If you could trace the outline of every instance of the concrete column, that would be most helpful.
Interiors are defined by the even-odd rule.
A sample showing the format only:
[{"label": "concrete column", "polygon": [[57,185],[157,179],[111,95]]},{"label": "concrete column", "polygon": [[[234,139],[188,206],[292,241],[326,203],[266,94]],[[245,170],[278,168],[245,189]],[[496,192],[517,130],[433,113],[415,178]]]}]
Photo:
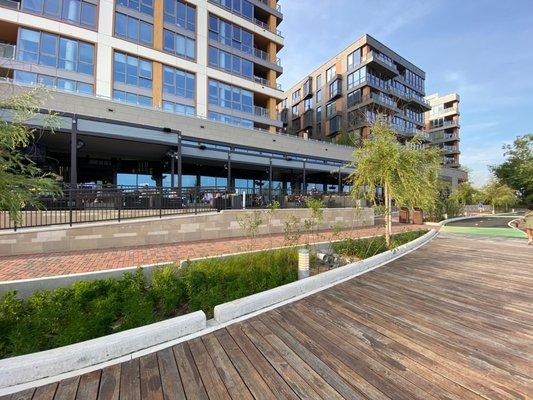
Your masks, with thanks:
[{"label": "concrete column", "polygon": [[112,69],[113,57],[111,43],[111,39],[113,35],[113,31],[114,7],[113,0],[100,0],[99,5],[98,32],[98,41],[96,47],[96,86],[95,91],[96,95],[111,98],[112,94]]},{"label": "concrete column", "polygon": [[197,64],[200,70],[196,75],[196,111],[199,117],[207,117],[207,113],[208,103],[207,99],[208,89],[207,68],[208,60],[208,12],[206,7],[207,1],[198,2],[196,9],[197,13],[196,52]]},{"label": "concrete column", "polygon": [[77,184],[77,120],[73,119],[71,136],[70,139],[70,188],[76,188]]}]

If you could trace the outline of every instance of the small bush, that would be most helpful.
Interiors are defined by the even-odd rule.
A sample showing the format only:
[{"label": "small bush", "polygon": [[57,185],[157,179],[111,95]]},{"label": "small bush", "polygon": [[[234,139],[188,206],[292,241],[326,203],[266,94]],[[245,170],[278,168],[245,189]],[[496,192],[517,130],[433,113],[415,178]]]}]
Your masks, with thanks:
[{"label": "small bush", "polygon": [[215,305],[243,297],[297,280],[297,270],[298,256],[295,248],[265,251],[226,258],[209,259],[195,262],[189,265],[185,271],[184,276],[189,298],[189,307],[190,311],[203,310],[209,317],[213,316],[213,309]]},{"label": "small bush", "polygon": [[211,317],[215,305],[291,282],[297,279],[297,251],[291,248],[194,262],[183,271],[172,265],[155,269],[149,282],[145,278],[141,270],[124,274],[122,278],[78,282],[67,288],[37,292],[25,300],[18,299],[15,292],[6,293],[0,300],[0,358],[24,354],[58,347],[145,325],[190,311],[202,310]]},{"label": "small bush", "polygon": [[[339,242],[333,243],[332,245],[334,252],[340,255],[350,257],[356,257],[360,259],[368,258],[388,250],[384,236],[375,236],[375,237],[359,239],[349,239]],[[425,230],[417,230],[394,234],[391,241],[391,248],[397,247],[416,239],[428,232]]]}]

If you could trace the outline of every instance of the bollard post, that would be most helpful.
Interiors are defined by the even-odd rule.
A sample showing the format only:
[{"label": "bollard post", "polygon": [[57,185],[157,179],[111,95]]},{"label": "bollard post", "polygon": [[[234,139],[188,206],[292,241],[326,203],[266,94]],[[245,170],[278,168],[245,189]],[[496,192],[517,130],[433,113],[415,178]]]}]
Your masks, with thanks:
[{"label": "bollard post", "polygon": [[242,208],[245,209],[246,209],[246,192],[247,191],[243,190],[242,197]]},{"label": "bollard post", "polygon": [[310,257],[309,253],[309,249],[303,248],[302,248],[298,250],[298,280],[304,279],[309,277],[310,272],[309,267],[309,261]]}]

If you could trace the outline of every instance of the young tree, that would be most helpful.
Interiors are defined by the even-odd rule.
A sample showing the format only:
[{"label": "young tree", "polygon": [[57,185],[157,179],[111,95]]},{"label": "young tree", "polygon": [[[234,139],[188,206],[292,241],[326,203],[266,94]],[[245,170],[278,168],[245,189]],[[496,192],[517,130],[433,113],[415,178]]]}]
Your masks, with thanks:
[{"label": "young tree", "polygon": [[[4,110],[0,115],[0,209],[8,212],[11,219],[18,222],[21,218],[21,210],[28,205],[39,209],[43,207],[39,199],[39,194],[46,193],[52,195],[57,195],[61,192],[56,180],[56,176],[50,173],[43,173],[23,151],[30,145],[38,131],[28,127],[25,123],[37,114],[39,108],[47,98],[48,93],[46,89],[39,87],[13,96],[7,93],[0,97],[0,110]],[[57,125],[57,117],[49,113],[43,118],[43,129],[53,130]]]},{"label": "young tree", "polygon": [[490,167],[495,176],[502,183],[517,191],[520,198],[524,203],[529,204],[533,203],[533,133],[517,137],[513,144],[503,146],[504,154],[507,158],[505,162],[497,166]]},{"label": "young tree", "polygon": [[480,195],[480,191],[474,188],[470,182],[462,182],[457,186],[456,190],[451,193],[450,198],[454,199],[459,203],[463,205],[470,205],[475,204],[479,201]]},{"label": "young tree", "polygon": [[487,203],[493,206],[493,215],[495,212],[496,208],[508,207],[516,203],[518,199],[517,198],[515,190],[504,184],[495,179],[493,179],[483,188],[482,193],[483,200]]},{"label": "young tree", "polygon": [[359,188],[364,187],[367,198],[375,203],[377,187],[381,187],[383,191],[385,204],[384,210],[385,218],[385,234],[387,246],[391,245],[392,221],[392,200],[394,200],[397,206],[403,206],[412,209],[416,207],[428,210],[434,205],[438,195],[438,176],[440,168],[440,159],[439,150],[435,148],[424,148],[420,145],[420,140],[417,136],[404,144],[398,141],[395,132],[384,117],[378,117],[371,127],[371,138],[364,139],[361,147],[355,150],[353,166],[356,170],[349,176],[352,186],[352,195],[359,197]]}]

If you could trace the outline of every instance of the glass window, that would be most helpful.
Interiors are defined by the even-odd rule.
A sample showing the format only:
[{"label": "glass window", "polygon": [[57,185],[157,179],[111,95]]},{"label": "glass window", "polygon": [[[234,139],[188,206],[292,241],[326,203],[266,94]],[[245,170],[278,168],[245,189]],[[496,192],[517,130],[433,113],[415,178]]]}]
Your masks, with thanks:
[{"label": "glass window", "polygon": [[18,59],[23,61],[27,61],[37,63],[39,59],[39,54],[40,32],[21,28],[20,30]]},{"label": "glass window", "polygon": [[56,80],[54,77],[43,75],[39,75],[37,78],[38,84],[41,85],[45,86],[49,88],[55,88],[56,86]]},{"label": "glass window", "polygon": [[46,33],[42,33],[40,43],[40,58],[39,63],[48,66],[57,67],[58,40],[58,36]]},{"label": "glass window", "polygon": [[93,61],[94,59],[94,46],[86,43],[80,42],[79,45],[79,64],[78,71],[84,73],[93,75],[94,71]]},{"label": "glass window", "polygon": [[145,88],[152,88],[152,62],[141,58],[124,54],[119,52],[114,52],[114,81]]},{"label": "glass window", "polygon": [[316,101],[317,103],[322,101],[322,90],[317,90],[316,95]]},{"label": "glass window", "polygon": [[61,90],[72,92],[76,92],[76,82],[68,79],[58,78],[57,81],[57,88]]},{"label": "glass window", "polygon": [[61,1],[59,0],[45,0],[44,4],[43,13],[46,15],[56,17],[54,18],[59,18],[61,15]]},{"label": "glass window", "polygon": [[194,39],[189,38],[185,36],[165,29],[164,32],[164,51],[170,52],[184,58],[195,60],[195,47],[196,43]]},{"label": "glass window", "polygon": [[196,8],[187,3],[183,2],[179,0],[165,0],[164,5],[164,21],[169,23],[174,24],[184,29],[195,32],[196,27]]},{"label": "glass window", "polygon": [[81,25],[87,25],[85,26],[95,27],[96,25],[96,7],[94,4],[88,3],[83,2],[81,8],[81,16],[80,21]]},{"label": "glass window", "polygon": [[41,13],[43,9],[43,0],[24,0],[22,6],[23,9],[37,12]]},{"label": "glass window", "polygon": [[78,93],[91,95],[94,93],[93,86],[92,84],[83,83],[79,81],[77,85]]},{"label": "glass window", "polygon": [[361,60],[361,49],[358,49],[348,55],[347,60],[348,68],[350,68],[356,65],[360,64]]},{"label": "glass window", "polygon": [[163,66],[163,78],[164,84],[163,91],[166,93],[170,93],[179,96],[192,99],[195,97],[195,75],[169,66]]},{"label": "glass window", "polygon": [[328,82],[333,78],[336,73],[336,67],[335,65],[326,70],[326,82]]},{"label": "glass window", "polygon": [[115,15],[115,34],[120,37],[126,38],[132,41],[142,44],[152,45],[153,41],[153,25],[133,17],[116,12]]},{"label": "glass window", "polygon": [[209,46],[208,53],[208,59],[209,65],[224,69],[225,70],[234,74],[244,76],[249,78],[253,78],[253,63],[250,61],[216,48],[212,46]]},{"label": "glass window", "polygon": [[64,38],[60,38],[59,68],[72,71],[77,71],[78,51],[78,42],[74,40]]},{"label": "glass window", "polygon": [[209,82],[209,103],[218,105],[222,107],[242,111],[248,113],[253,113],[253,92],[243,89],[210,79]]},{"label": "glass window", "polygon": [[62,19],[67,20],[74,22],[78,22],[79,24],[81,13],[81,2],[78,0],[63,0]]},{"label": "glass window", "polygon": [[245,30],[238,26],[220,19],[216,16],[210,14],[209,19],[209,38],[232,47],[249,54],[253,54],[253,34]]},{"label": "glass window", "polygon": [[322,85],[322,76],[320,73],[316,78],[316,89],[321,89]]},{"label": "glass window", "polygon": [[117,4],[121,5],[128,8],[148,15],[153,16],[153,0],[117,0]]},{"label": "glass window", "polygon": [[249,129],[253,129],[253,121],[224,114],[210,111],[208,113],[208,119],[212,120],[227,124],[238,126]]},{"label": "glass window", "polygon": [[14,77],[15,81],[20,83],[25,84],[33,85],[37,83],[37,74],[23,71],[20,71],[16,70],[14,74]]}]

